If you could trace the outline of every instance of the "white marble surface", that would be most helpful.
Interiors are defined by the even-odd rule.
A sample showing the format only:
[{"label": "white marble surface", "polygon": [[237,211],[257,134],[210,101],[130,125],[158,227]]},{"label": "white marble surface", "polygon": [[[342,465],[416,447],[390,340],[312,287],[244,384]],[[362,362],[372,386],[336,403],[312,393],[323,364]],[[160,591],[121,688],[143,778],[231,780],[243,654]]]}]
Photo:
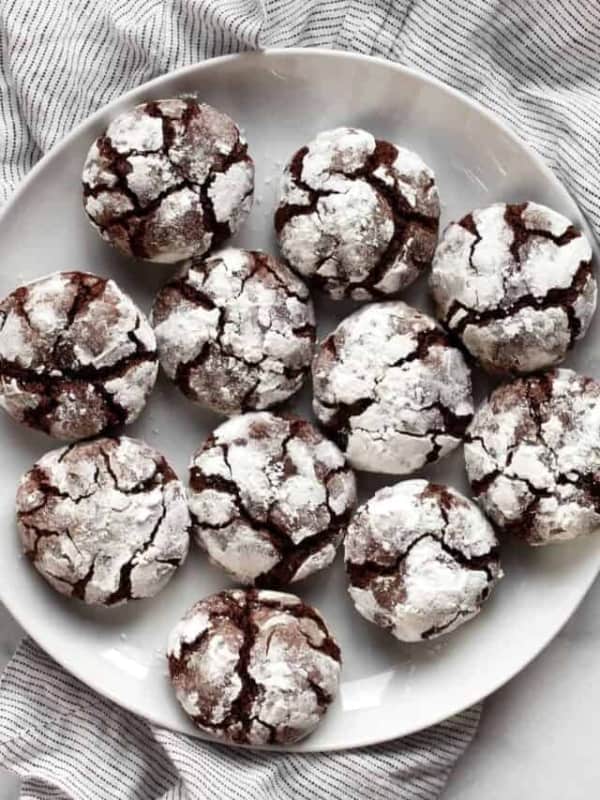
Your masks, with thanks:
[{"label": "white marble surface", "polygon": [[600,796],[600,759],[597,754],[600,724],[600,579],[598,579],[576,613],[555,640],[528,668],[486,701],[478,734],[451,777],[442,800],[509,800],[526,797],[530,800],[591,800]]},{"label": "white marble surface", "polygon": [[[506,686],[486,701],[479,731],[474,742],[455,770],[441,800],[504,800],[525,797],[534,800],[588,800],[600,796],[600,759],[597,752],[600,724],[600,578],[567,626],[538,659]],[[22,633],[4,609],[0,606],[0,668],[7,662]],[[0,773],[0,800],[15,800],[18,796],[18,781],[11,775]]]}]

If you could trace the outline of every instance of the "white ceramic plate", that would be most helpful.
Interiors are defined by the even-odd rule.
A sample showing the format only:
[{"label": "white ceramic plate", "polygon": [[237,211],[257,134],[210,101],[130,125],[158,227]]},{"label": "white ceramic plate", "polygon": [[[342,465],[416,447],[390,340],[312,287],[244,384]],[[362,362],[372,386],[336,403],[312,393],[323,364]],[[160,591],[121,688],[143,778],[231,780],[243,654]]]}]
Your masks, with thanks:
[{"label": "white ceramic plate", "polygon": [[[283,160],[320,130],[344,124],[357,126],[418,151],[435,170],[443,204],[443,225],[478,206],[501,200],[533,200],[548,204],[585,227],[575,204],[547,167],[501,123],[467,98],[417,73],[377,59],[317,50],[281,50],[215,59],[157,79],[129,93],[82,124],[33,169],[0,218],[0,295],[19,284],[54,270],[81,269],[113,277],[147,311],[156,288],[169,276],[171,269],[121,258],[96,236],[82,214],[79,183],[81,168],[88,146],[116,114],[138,102],[191,91],[234,117],[245,130],[258,169],[254,211],[236,243],[275,251],[271,220]],[[316,733],[295,749],[308,751],[356,747],[407,734],[450,716],[487,695],[524,667],[550,640],[569,617],[595,577],[600,563],[600,537],[535,551],[509,541],[503,548],[506,576],[479,617],[446,638],[418,645],[403,645],[357,616],[346,594],[342,563],[298,586],[296,591],[323,611],[344,649],[344,671],[340,695]],[[60,663],[96,690],[157,723],[182,732],[195,733],[171,695],[163,652],[168,630],[195,600],[230,584],[194,547],[184,567],[160,596],[113,610],[89,609],[56,595],[20,555],[14,522],[14,495],[18,476],[55,443],[43,435],[23,430],[3,415],[0,420],[0,594],[5,604],[27,631]],[[162,378],[141,420],[127,431],[161,448],[184,477],[190,455],[219,419],[194,407]],[[577,369],[600,377],[600,313],[585,340],[566,363]],[[422,473],[466,490],[462,451]],[[321,334],[351,309],[317,298]],[[428,309],[424,279],[405,295],[409,302]],[[392,480],[361,475],[362,497]],[[306,389],[295,405],[309,414],[309,395]]]}]

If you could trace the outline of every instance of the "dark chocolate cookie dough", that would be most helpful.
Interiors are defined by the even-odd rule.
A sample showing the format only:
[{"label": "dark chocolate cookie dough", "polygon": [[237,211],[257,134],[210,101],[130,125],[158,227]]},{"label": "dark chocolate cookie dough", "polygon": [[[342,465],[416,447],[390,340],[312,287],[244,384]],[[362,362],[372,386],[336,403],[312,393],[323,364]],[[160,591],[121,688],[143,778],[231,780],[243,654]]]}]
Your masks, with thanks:
[{"label": "dark chocolate cookie dough", "polygon": [[301,387],[309,368],[315,340],[314,311],[308,290],[300,279],[276,259],[262,252],[227,248],[208,258],[193,260],[157,294],[153,307],[152,314],[162,367],[183,393],[193,401],[229,416],[242,411],[267,408],[287,399]]},{"label": "dark chocolate cookie dough", "polygon": [[460,336],[465,346],[488,372],[500,374],[528,373],[553,366],[561,362],[570,348],[585,334],[596,308],[597,285],[591,266],[592,251],[587,238],[563,216],[546,207],[531,202],[520,204],[496,204],[484,209],[474,211],[446,229],[435,255],[430,283],[439,318],[448,329]]},{"label": "dark chocolate cookie dough", "polygon": [[364,130],[343,127],[320,133],[314,140],[294,154],[284,171],[281,199],[275,216],[275,226],[283,256],[295,270],[329,293],[335,299],[349,297],[358,300],[383,299],[396,296],[430,265],[437,239],[440,206],[433,173],[416,153],[376,138]]},{"label": "dark chocolate cookie dough", "polygon": [[175,262],[204,252],[219,245],[236,232],[248,214],[252,203],[254,167],[238,127],[227,115],[191,98],[175,98],[143,103],[117,117],[91,147],[83,171],[84,208],[90,221],[104,239],[126,254],[155,262]]},{"label": "dark chocolate cookie dough", "polygon": [[308,735],[317,725],[335,696],[338,687],[341,664],[340,650],[319,612],[293,595],[263,590],[230,590],[213,595],[195,604],[176,626],[169,637],[168,656],[170,674],[177,698],[185,711],[199,728],[229,742],[243,744],[290,744]]},{"label": "dark chocolate cookie dough", "polygon": [[465,446],[466,466],[475,499],[502,532],[514,534],[532,545],[542,545],[591,533],[600,527],[600,383],[566,369],[559,369],[542,375],[519,379],[498,387],[478,410],[468,431]]},{"label": "dark chocolate cookie dough", "polygon": [[58,591],[93,605],[116,605],[135,598],[151,597],[164,587],[187,554],[190,522],[184,488],[163,456],[148,444],[127,437],[105,438],[78,443],[46,453],[21,479],[17,494],[17,524],[25,553],[39,572]]},{"label": "dark chocolate cookie dough", "polygon": [[499,563],[498,544],[492,527],[476,505],[453,489],[423,480],[409,480],[380,490],[365,504],[358,509],[349,526],[345,542],[345,557],[349,583],[349,592],[358,612],[367,619],[386,629],[401,641],[416,641],[433,638],[451,631],[479,613],[481,606],[502,574]]},{"label": "dark chocolate cookie dough", "polygon": [[133,422],[142,410],[156,380],[158,361],[154,334],[145,316],[112,280],[81,272],[58,272],[19,287],[0,303],[0,405],[17,421],[61,439],[70,440],[88,437],[114,426]]},{"label": "dark chocolate cookie dough", "polygon": [[192,458],[188,496],[196,538],[207,551],[212,561],[225,569],[239,582],[264,587],[285,586],[329,565],[333,560],[356,499],[355,479],[340,450],[323,436],[307,421],[295,416],[278,416],[269,412],[255,412],[236,417],[219,426]]},{"label": "dark chocolate cookie dough", "polygon": [[357,469],[390,474],[408,474],[446,455],[459,444],[473,413],[470,372],[459,349],[453,346],[433,319],[400,301],[368,305],[344,319],[333,332],[322,341],[313,360],[314,411],[318,419],[347,455],[350,464]]}]

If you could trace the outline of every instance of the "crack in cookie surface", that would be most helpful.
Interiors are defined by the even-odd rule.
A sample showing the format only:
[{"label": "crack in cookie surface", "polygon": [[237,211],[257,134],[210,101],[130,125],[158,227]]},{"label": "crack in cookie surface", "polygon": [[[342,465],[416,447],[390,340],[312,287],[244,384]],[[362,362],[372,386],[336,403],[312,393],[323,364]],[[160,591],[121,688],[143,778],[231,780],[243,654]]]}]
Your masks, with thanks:
[{"label": "crack in cookie surface", "polygon": [[453,489],[421,480],[410,480],[382,489],[357,511],[350,523],[345,541],[345,557],[350,593],[358,612],[368,620],[388,630],[397,638],[404,641],[420,641],[449,632],[477,614],[501,575],[498,544],[492,527],[476,506]]},{"label": "crack in cookie surface", "polygon": [[366,306],[346,318],[320,345],[313,361],[314,411],[321,424],[340,445],[353,466],[359,469],[394,474],[406,474],[442,457],[459,444],[473,413],[470,373],[462,355],[431,318],[399,301]]},{"label": "crack in cookie surface", "polygon": [[48,452],[21,479],[17,494],[17,525],[26,556],[56,590],[94,605],[113,605],[136,598],[153,596],[166,584],[188,552],[190,519],[184,490],[173,470],[160,453],[142,442],[124,437],[111,438],[105,437]]},{"label": "crack in cookie surface", "polygon": [[191,98],[178,98],[141,104],[117,117],[90,149],[83,171],[84,206],[87,216],[105,240],[129,255],[160,262],[175,262],[218,246],[238,230],[250,211],[253,193],[254,167],[239,129],[228,116]]},{"label": "crack in cookie surface", "polygon": [[285,744],[297,741],[310,733],[318,723],[335,696],[339,680],[341,657],[339,648],[318,612],[292,595],[263,590],[229,590],[207,597],[191,608],[174,629],[169,637],[168,656],[170,674],[177,698],[186,712],[199,728],[227,741],[240,744]]},{"label": "crack in cookie surface", "polygon": [[514,374],[531,372],[558,364],[587,330],[595,310],[597,286],[592,267],[592,253],[588,240],[566,218],[548,208],[532,203],[498,204],[470,213],[458,222],[448,226],[436,251],[430,282],[439,317],[447,328],[459,335],[465,346],[487,371],[500,374]]},{"label": "crack in cookie surface", "polygon": [[314,311],[308,290],[301,280],[285,266],[265,253],[227,248],[207,259],[192,261],[158,293],[153,306],[152,315],[162,364],[167,374],[188,398],[227,415],[249,410],[266,408],[285,401],[301,387],[310,365],[315,339]]},{"label": "crack in cookie surface", "polygon": [[591,533],[600,525],[600,485],[598,478],[600,467],[600,386],[596,381],[565,369],[558,369],[540,376],[518,379],[495,390],[477,412],[467,434],[465,458],[469,479],[477,501],[502,532],[513,534],[533,545],[541,545]]},{"label": "crack in cookie surface", "polygon": [[267,412],[256,412],[239,416],[221,425],[193,456],[190,471],[189,503],[196,537],[213,562],[225,569],[240,582],[261,587],[284,586],[327,566],[333,559],[356,500],[355,478],[342,453],[307,421],[291,415],[280,416]]},{"label": "crack in cookie surface", "polygon": [[290,265],[336,299],[350,297],[357,300],[382,299],[396,296],[430,265],[437,239],[439,216],[439,201],[433,173],[416,154],[374,137],[360,129],[341,128],[319,134],[315,140],[295,153],[284,171],[281,200],[275,215],[275,227],[284,257]]},{"label": "crack in cookie surface", "polygon": [[133,422],[140,414],[155,383],[158,367],[156,341],[150,325],[130,298],[121,291],[113,281],[82,272],[60,272],[39,279],[16,290],[0,303],[0,404],[17,421],[61,439],[77,439],[92,436],[114,426]]}]

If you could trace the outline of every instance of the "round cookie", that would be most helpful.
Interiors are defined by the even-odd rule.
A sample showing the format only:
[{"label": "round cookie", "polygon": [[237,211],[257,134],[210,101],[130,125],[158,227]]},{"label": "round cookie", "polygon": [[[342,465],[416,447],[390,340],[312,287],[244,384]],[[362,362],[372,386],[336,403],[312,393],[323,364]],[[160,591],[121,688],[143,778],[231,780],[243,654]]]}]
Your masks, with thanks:
[{"label": "round cookie", "polygon": [[446,455],[460,443],[473,414],[470,372],[459,350],[452,346],[444,333],[431,318],[400,301],[367,305],[348,317],[321,343],[313,361],[314,413],[345,452],[351,465],[365,471],[393,474],[407,474]]},{"label": "round cookie", "polygon": [[438,317],[448,329],[458,335],[468,350],[487,372],[506,375],[526,373],[548,368],[561,362],[570,348],[586,333],[596,307],[597,287],[591,264],[592,252],[588,240],[565,217],[546,207],[532,202],[520,204],[496,204],[484,209],[474,211],[446,229],[436,252],[430,279],[430,286],[437,308]]},{"label": "round cookie", "polygon": [[111,280],[80,272],[57,272],[19,287],[0,303],[0,405],[15,420],[59,439],[71,440],[93,436],[112,426],[131,423],[139,416],[155,383],[158,367],[155,336],[146,318],[128,296]]},{"label": "round cookie", "polygon": [[163,456],[144,442],[126,437],[110,438],[106,437],[78,443],[48,452],[21,478],[17,493],[17,524],[24,551],[40,574],[59,592],[92,605],[112,606],[137,598],[152,597],[163,588],[188,553],[190,521],[184,488]]},{"label": "round cookie", "polygon": [[196,540],[208,553],[211,561],[222,567],[239,582],[264,587],[285,586],[329,565],[333,560],[347,522],[356,502],[355,478],[339,449],[324,437],[308,422],[295,416],[278,416],[269,412],[255,412],[233,418],[219,426],[192,458],[188,496]]},{"label": "round cookie", "polygon": [[262,252],[226,248],[208,259],[192,261],[160,290],[154,302],[151,318],[154,326],[163,369],[189,399],[223,414],[232,415],[248,410],[268,408],[287,399],[301,387],[309,368],[315,341],[315,318],[310,294],[302,281],[276,259]]},{"label": "round cookie", "polygon": [[437,240],[440,206],[433,172],[415,153],[385,141],[376,139],[365,130],[342,127],[318,134],[314,140],[296,152],[284,170],[281,197],[275,217],[275,227],[283,256],[294,269],[330,294],[333,299],[348,297],[358,301],[396,296],[430,266]]},{"label": "round cookie", "polygon": [[254,166],[238,127],[228,115],[188,97],[168,99],[143,103],[119,115],[89,149],[83,171],[83,199],[85,212],[93,226],[105,240],[125,254],[155,262],[172,263],[204,252],[219,245],[239,229],[251,209],[254,181]]},{"label": "round cookie", "polygon": [[169,671],[177,699],[198,728],[228,742],[253,745],[290,744],[307,736],[318,724],[337,692],[341,667],[341,652],[319,612],[293,595],[264,590],[238,590],[216,593],[195,604],[175,627],[169,637],[168,652]]},{"label": "round cookie", "polygon": [[411,642],[434,638],[453,630],[479,613],[481,606],[502,574],[499,562],[498,544],[492,527],[476,505],[451,488],[430,483],[424,480],[408,480],[380,490],[356,512],[349,526],[345,541],[345,556],[350,595],[358,612],[368,620],[388,630],[399,640]]},{"label": "round cookie", "polygon": [[558,369],[542,375],[518,379],[497,388],[477,411],[467,434],[465,446],[465,461],[474,497],[501,532],[514,534],[532,545],[543,545],[591,533],[600,527],[600,383],[566,369]]}]

